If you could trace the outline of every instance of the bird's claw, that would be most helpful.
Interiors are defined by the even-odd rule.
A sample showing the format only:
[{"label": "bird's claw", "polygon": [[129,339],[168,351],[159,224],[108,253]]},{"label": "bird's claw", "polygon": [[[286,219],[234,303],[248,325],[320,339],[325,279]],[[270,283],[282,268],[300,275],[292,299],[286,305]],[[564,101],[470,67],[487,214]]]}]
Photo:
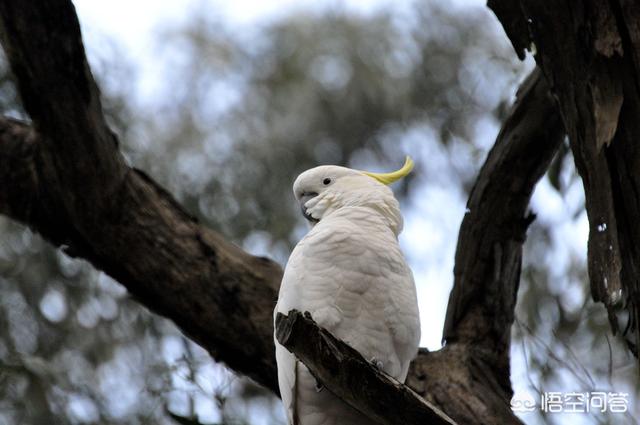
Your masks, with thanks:
[{"label": "bird's claw", "polygon": [[324,389],[324,387],[320,382],[316,380],[315,387],[316,392],[319,393]]},{"label": "bird's claw", "polygon": [[383,362],[379,360],[375,357],[375,356],[371,358],[370,363],[375,367],[381,371],[384,365]]}]

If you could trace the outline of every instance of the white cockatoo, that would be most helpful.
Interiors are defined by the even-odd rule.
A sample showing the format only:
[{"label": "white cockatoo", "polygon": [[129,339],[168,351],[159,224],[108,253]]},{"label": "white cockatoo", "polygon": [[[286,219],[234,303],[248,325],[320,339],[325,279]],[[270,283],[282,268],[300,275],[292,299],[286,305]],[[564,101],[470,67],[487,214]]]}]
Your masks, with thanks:
[{"label": "white cockatoo", "polygon": [[[285,270],[274,315],[279,312],[286,314],[291,310],[308,311],[319,325],[350,345],[388,374],[401,382],[405,382],[410,362],[417,354],[420,332],[419,317],[414,279],[399,246],[398,240],[403,224],[398,202],[387,185],[407,175],[414,165],[408,156],[405,165],[397,172],[381,174],[360,171],[338,166],[321,166],[302,172],[294,182],[293,190],[305,217],[312,225],[311,229],[293,250]],[[321,388],[306,367],[275,340],[280,392],[290,425],[355,425],[374,424],[369,419],[326,390]]]}]

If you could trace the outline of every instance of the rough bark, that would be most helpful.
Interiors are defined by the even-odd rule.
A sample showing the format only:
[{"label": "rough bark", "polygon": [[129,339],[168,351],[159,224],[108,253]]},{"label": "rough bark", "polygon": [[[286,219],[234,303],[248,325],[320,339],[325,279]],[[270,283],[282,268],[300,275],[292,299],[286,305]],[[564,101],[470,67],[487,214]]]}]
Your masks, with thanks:
[{"label": "rough bark", "polygon": [[[128,167],[117,149],[117,139],[106,125],[100,106],[99,93],[86,62],[76,16],[69,0],[34,1],[6,0],[0,3],[2,41],[18,81],[25,108],[33,120],[33,127],[8,119],[0,119],[0,212],[26,224],[69,253],[84,258],[122,283],[144,305],[177,323],[184,333],[208,350],[214,358],[277,392],[273,343],[272,312],[282,270],[268,259],[250,256],[199,224],[174,201],[173,197],[142,172]],[[435,353],[422,352],[412,365],[407,385],[461,424],[520,423],[508,407],[511,394],[508,357],[509,331],[513,318],[523,242],[529,220],[525,212],[532,189],[544,171],[560,141],[563,131],[544,81],[537,74],[528,79],[487,160],[469,199],[469,209],[461,228],[456,258],[455,283],[447,312],[446,347]]]},{"label": "rough bark", "polygon": [[69,254],[87,259],[127,287],[130,293],[152,310],[173,320],[187,335],[207,349],[213,357],[277,392],[277,383],[272,335],[272,311],[282,271],[278,265],[267,259],[250,256],[189,216],[168,193],[142,172],[127,166],[117,148],[117,139],[108,128],[101,110],[99,93],[87,65],[76,15],[70,0],[45,1],[0,1],[3,44],[18,82],[25,108],[33,120],[35,131],[15,121],[4,119],[0,122],[0,211],[28,225],[56,245],[64,247]]},{"label": "rough bark", "polygon": [[443,336],[446,341],[445,347],[437,352],[423,352],[413,364],[408,384],[428,400],[432,401],[459,423],[520,423],[508,406],[512,395],[509,360],[510,335],[519,284],[522,251],[526,230],[533,217],[527,210],[530,197],[537,182],[544,173],[564,136],[564,131],[546,83],[536,69],[521,86],[517,98],[481,170],[468,200],[466,213],[460,229],[454,267],[454,285],[449,300]]},{"label": "rough bark", "polygon": [[[535,58],[551,87],[569,137],[577,168],[582,178],[586,196],[586,205],[590,226],[588,249],[588,269],[593,299],[602,302],[607,309],[614,334],[621,326],[627,335],[630,349],[636,354],[639,340],[640,261],[640,149],[637,144],[640,137],[640,26],[640,7],[636,1],[622,0],[573,2],[569,0],[550,2],[535,0],[506,1],[493,0],[489,2],[520,55],[524,46],[535,46]],[[619,313],[626,310],[628,318],[619,323]],[[528,22],[528,26],[511,25],[515,21]]]},{"label": "rough bark", "polygon": [[355,350],[345,343],[337,339],[326,330],[317,326],[310,316],[305,317],[300,311],[293,310],[287,315],[277,313],[276,324],[278,342],[293,352],[305,364],[324,387],[381,425],[411,424],[456,425],[453,421],[431,403],[423,399],[406,386],[400,383],[374,367]]}]

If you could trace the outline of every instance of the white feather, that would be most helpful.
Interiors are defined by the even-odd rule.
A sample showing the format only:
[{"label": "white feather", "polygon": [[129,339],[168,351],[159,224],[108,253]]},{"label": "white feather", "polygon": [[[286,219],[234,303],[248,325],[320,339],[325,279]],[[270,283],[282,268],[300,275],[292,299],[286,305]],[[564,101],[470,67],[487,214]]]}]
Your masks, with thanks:
[{"label": "white feather", "polygon": [[[367,359],[375,358],[383,363],[383,371],[402,382],[406,379],[410,361],[416,356],[420,334],[420,329],[415,287],[412,274],[399,248],[396,233],[403,227],[396,201],[390,190],[368,177],[348,175],[341,185],[337,180],[333,191],[320,192],[313,204],[322,206],[322,211],[316,212],[321,219],[294,249],[286,267],[275,312],[287,313],[292,309],[310,312],[316,322],[360,352]],[[276,342],[276,356],[280,389],[290,425],[358,425],[373,424],[368,419],[326,390],[319,393],[315,390],[316,382],[304,365],[298,362],[294,356]],[[299,423],[294,423],[294,415],[299,419]]]}]

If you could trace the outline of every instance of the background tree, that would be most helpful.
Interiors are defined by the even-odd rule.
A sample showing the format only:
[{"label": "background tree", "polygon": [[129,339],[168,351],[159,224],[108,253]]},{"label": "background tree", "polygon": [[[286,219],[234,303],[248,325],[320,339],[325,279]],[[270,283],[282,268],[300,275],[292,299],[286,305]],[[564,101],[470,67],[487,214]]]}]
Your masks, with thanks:
[{"label": "background tree", "polygon": [[[152,107],[137,111],[126,102],[127,85],[101,84],[112,89],[103,103],[128,160],[157,179],[174,194],[189,213],[249,251],[284,261],[303,228],[289,196],[291,182],[298,172],[323,161],[370,168],[395,162],[406,151],[423,158],[413,180],[402,189],[407,210],[424,215],[424,197],[444,190],[462,195],[470,190],[481,158],[485,155],[499,119],[504,118],[504,103],[522,73],[502,35],[497,36],[480,11],[448,11],[426,2],[406,11],[388,11],[365,18],[334,10],[318,15],[296,15],[264,29],[248,43],[199,10],[186,26],[163,34],[164,55],[158,58],[176,73]],[[169,421],[173,412],[186,417],[196,413],[233,422],[258,416],[258,412],[280,410],[263,389],[214,365],[203,351],[180,335],[173,325],[141,309],[117,283],[71,255],[92,258],[74,238],[61,240],[34,226],[64,249],[55,251],[24,226],[4,220],[2,242],[2,326],[5,420],[10,423],[38,422],[55,416],[61,422],[135,423]],[[585,220],[579,184],[566,145],[554,161],[546,185],[546,196],[569,206],[571,214],[545,215],[550,203],[534,199],[533,207],[540,217],[532,226],[525,259],[516,336],[522,340],[534,387],[555,391],[578,386],[581,390],[634,388],[638,376],[630,371],[634,362],[615,338],[607,342],[608,325],[602,309],[589,302],[583,259],[562,239],[562,232]],[[6,78],[2,80],[2,100],[5,113],[25,117],[16,99],[17,89]],[[117,54],[97,66],[110,81],[128,81]],[[2,197],[5,214],[33,225],[29,218],[21,215]],[[436,265],[419,254],[411,254],[420,271]],[[586,350],[595,354],[586,358],[579,355]]]}]

